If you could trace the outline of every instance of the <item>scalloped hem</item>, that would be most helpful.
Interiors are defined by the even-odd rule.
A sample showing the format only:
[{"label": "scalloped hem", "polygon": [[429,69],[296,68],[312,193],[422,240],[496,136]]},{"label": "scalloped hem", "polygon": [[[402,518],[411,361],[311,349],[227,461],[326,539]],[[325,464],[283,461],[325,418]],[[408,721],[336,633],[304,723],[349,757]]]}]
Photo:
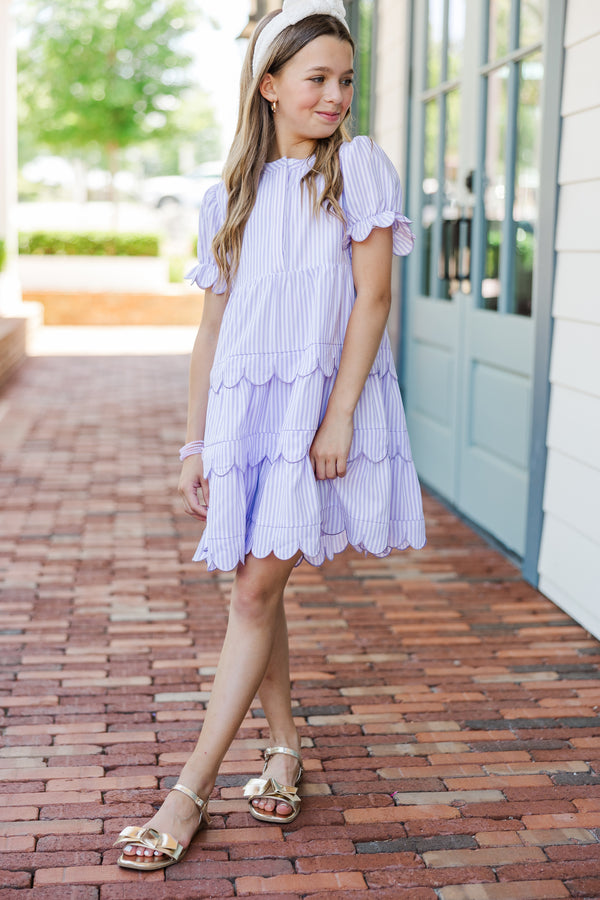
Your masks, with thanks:
[{"label": "scalloped hem", "polygon": [[[211,371],[210,380],[210,389],[218,395],[222,388],[233,389],[245,381],[254,386],[262,386],[275,378],[286,384],[292,384],[297,378],[307,378],[319,372],[325,378],[329,378],[337,371],[342,350],[342,344],[312,344],[300,349],[263,353],[248,353],[230,357],[222,362],[215,363]],[[397,374],[391,350],[384,336],[368,377],[378,377],[382,379],[390,375],[397,381]]]},{"label": "scalloped hem", "polygon": [[[212,445],[206,448],[203,455],[205,477],[215,476],[220,477],[226,476],[235,468],[243,475],[248,466],[255,467],[266,461],[272,465],[279,461],[293,465],[302,462],[308,456],[314,433],[310,431],[310,437],[299,446],[281,449],[281,435],[273,435],[274,442],[270,447],[265,439],[266,435],[261,435],[262,440],[242,459],[244,441],[230,441]],[[408,432],[405,430],[398,433],[402,436],[397,445],[391,452],[387,449],[377,452],[367,444],[351,452],[347,459],[348,464],[363,460],[376,464],[388,460],[392,462],[399,458],[408,464],[413,462],[409,441]],[[219,459],[218,447],[223,447],[225,452]]]},{"label": "scalloped hem", "polygon": [[[227,572],[234,570],[240,564],[244,564],[248,555],[252,555],[261,560],[272,554],[279,560],[291,560],[299,551],[303,554],[295,565],[299,565],[304,561],[314,567],[319,567],[327,560],[331,561],[337,555],[350,547],[366,556],[370,555],[377,558],[386,558],[393,550],[422,549],[426,543],[424,518],[412,521],[390,522],[388,545],[381,550],[366,545],[363,541],[353,542],[349,539],[346,529],[336,534],[321,534],[320,547],[308,552],[303,545],[304,541],[300,539],[285,548],[277,547],[255,546],[250,538],[243,551],[234,549],[235,538],[223,540],[219,543],[228,544],[220,551],[210,549],[202,539],[193,555],[193,561],[206,562],[208,571],[217,570]],[[238,541],[242,542],[243,538],[239,536]],[[211,543],[219,542],[212,539]]]},{"label": "scalloped hem", "polygon": [[[314,372],[288,383],[273,375],[266,385],[257,386],[245,377],[232,389],[223,388],[218,392],[210,391],[205,438],[204,465],[207,478],[212,475],[225,476],[236,466],[241,472],[266,460],[272,464],[280,459],[287,463],[295,463],[307,457],[316,431],[319,415],[333,385],[319,372]],[[407,464],[413,461],[396,371],[386,367],[385,374],[370,373],[367,378],[354,418],[354,432],[348,460],[351,463],[362,458],[374,462],[401,457]]]}]

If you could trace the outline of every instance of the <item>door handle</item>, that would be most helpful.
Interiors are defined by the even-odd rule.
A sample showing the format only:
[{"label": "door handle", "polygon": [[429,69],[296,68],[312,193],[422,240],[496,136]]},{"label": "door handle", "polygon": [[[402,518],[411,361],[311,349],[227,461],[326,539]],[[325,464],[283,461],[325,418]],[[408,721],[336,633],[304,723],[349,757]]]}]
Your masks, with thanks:
[{"label": "door handle", "polygon": [[463,216],[459,221],[459,247],[458,260],[459,260],[457,277],[461,285],[465,281],[470,281],[471,273],[471,255],[472,227],[472,218],[469,216]]},{"label": "door handle", "polygon": [[438,268],[438,276],[441,281],[457,281],[461,284],[470,280],[472,227],[472,217],[464,215],[464,211],[460,217],[451,219],[443,219],[441,229],[441,244]]},{"label": "door handle", "polygon": [[448,281],[451,277],[451,268],[453,260],[455,240],[455,224],[456,220],[452,219],[442,219],[441,244],[441,249],[438,270],[438,276],[441,281]]}]

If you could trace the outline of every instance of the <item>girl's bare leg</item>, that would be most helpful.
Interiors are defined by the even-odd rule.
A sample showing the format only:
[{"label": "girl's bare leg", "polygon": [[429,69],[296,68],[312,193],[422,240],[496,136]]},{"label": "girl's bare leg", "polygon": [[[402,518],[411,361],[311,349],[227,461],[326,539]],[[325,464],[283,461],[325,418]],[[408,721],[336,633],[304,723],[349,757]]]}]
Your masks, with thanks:
[{"label": "girl's bare leg", "polygon": [[[279,605],[276,629],[270,660],[262,682],[258,691],[260,700],[269,725],[272,746],[283,746],[300,751],[300,739],[294,722],[291,704],[288,633],[283,598]],[[298,772],[298,762],[292,757],[285,755],[277,755],[271,758],[267,767],[266,774],[285,785],[294,785]],[[270,813],[276,808],[278,815],[287,816],[291,811],[291,806],[283,802],[276,804],[274,800],[255,799],[253,805]]]},{"label": "girl's bare leg", "polygon": [[[205,799],[210,795],[221,763],[263,679],[271,658],[275,635],[281,626],[280,609],[285,585],[297,559],[281,560],[272,555],[262,560],[249,555],[245,564],[238,567],[232,590],[228,625],[202,730],[195,748],[180,775],[179,781]],[[170,792],[160,809],[146,825],[160,832],[168,832],[186,848],[198,826],[198,811],[191,799],[178,792]],[[126,846],[124,852],[140,855],[152,855],[153,851]]]}]

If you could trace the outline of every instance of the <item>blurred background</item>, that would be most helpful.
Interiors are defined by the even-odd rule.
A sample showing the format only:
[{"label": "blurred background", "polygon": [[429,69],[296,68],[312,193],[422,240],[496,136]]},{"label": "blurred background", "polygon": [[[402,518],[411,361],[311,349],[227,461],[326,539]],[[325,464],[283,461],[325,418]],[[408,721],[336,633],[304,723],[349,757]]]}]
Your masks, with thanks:
[{"label": "blurred background", "polygon": [[[32,316],[35,303],[45,325],[193,325],[199,321],[198,290],[183,280],[195,260],[198,210],[205,192],[220,178],[237,119],[241,65],[254,27],[265,14],[282,6],[279,0],[125,0],[0,0],[0,97],[0,142],[4,154],[0,170],[0,313],[22,315],[24,299]],[[356,68],[370,74],[374,0],[346,3],[350,28],[360,36]],[[371,79],[358,77],[353,111],[356,131],[369,132],[371,123]]]},{"label": "blurred background", "polygon": [[[227,4],[198,0],[163,0],[159,4],[140,0],[67,0],[14,0],[18,60],[18,224],[22,251],[42,255],[52,251],[39,232],[73,231],[84,232],[111,231],[157,235],[161,255],[168,259],[171,283],[179,282],[192,254],[198,207],[207,188],[219,178],[225,151],[231,140],[235,122],[240,68],[247,42],[242,36],[250,15],[248,0],[228,0]],[[36,286],[25,271],[22,275],[23,288]],[[35,241],[27,245],[27,236],[36,232]]]}]

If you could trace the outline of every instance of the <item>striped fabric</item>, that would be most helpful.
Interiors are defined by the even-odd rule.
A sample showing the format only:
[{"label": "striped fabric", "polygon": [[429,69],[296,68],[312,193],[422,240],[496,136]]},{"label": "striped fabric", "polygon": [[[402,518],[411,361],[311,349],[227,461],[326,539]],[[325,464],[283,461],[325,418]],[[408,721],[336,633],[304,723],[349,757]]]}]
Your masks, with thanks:
[{"label": "striped fabric", "polygon": [[[250,553],[261,558],[271,553],[286,560],[301,550],[306,560],[316,566],[348,546],[383,557],[394,548],[423,547],[425,535],[420,489],[412,459],[400,393],[389,340],[386,332],[354,414],[354,434],[346,478],[317,482],[307,455],[336,378],[346,326],[355,300],[351,266],[352,240],[364,241],[374,227],[393,227],[394,253],[406,256],[415,242],[407,218],[401,215],[401,190],[397,174],[384,152],[368,138],[358,137],[339,148],[344,184],[341,204],[347,219],[346,227],[324,211],[317,218],[300,182],[313,160],[281,159],[264,166],[255,206],[246,227],[239,269],[225,310],[211,376],[205,436],[204,467],[211,489],[207,525],[193,559],[206,561],[209,569],[231,570]],[[200,214],[198,265],[186,276],[201,287],[224,293],[211,248],[212,239],[225,218],[227,198],[222,182],[206,193]]]}]

